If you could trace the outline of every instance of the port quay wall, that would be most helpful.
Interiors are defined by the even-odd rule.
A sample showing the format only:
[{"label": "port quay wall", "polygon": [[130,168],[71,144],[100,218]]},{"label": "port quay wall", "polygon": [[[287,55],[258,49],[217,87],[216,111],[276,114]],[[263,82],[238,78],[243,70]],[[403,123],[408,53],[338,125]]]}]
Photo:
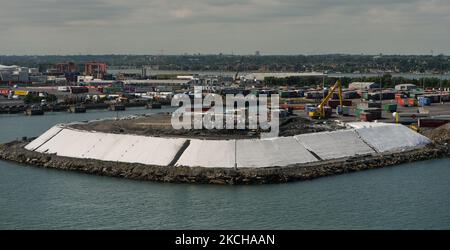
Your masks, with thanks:
[{"label": "port quay wall", "polygon": [[436,145],[427,138],[402,125],[381,123],[358,123],[349,123],[349,129],[267,139],[207,140],[183,138],[168,138],[106,133],[77,130],[64,125],[56,125],[32,141],[17,141],[5,144],[0,147],[0,158],[6,160],[49,168],[78,171],[93,174],[143,180],[170,182],[228,184],[238,184],[275,183],[310,179],[330,175],[395,165],[407,162],[449,156],[448,147]]}]

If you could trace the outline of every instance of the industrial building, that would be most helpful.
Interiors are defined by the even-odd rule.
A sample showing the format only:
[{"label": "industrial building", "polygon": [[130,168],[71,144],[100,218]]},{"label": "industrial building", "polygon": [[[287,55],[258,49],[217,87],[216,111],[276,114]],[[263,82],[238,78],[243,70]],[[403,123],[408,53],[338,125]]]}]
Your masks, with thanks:
[{"label": "industrial building", "polygon": [[413,84],[399,84],[395,86],[395,90],[400,91],[409,91],[417,88],[417,86]]},{"label": "industrial building", "polygon": [[353,82],[349,84],[349,89],[352,90],[365,90],[376,89],[380,88],[380,84],[379,83],[371,82]]},{"label": "industrial building", "polygon": [[143,88],[147,88],[150,90],[156,87],[170,87],[173,89],[182,89],[188,87],[192,84],[193,84],[193,80],[189,79],[159,79],[157,80],[153,79],[149,79],[151,80],[124,80],[123,82],[124,86],[129,87],[133,87],[142,89]]},{"label": "industrial building", "polygon": [[29,76],[37,71],[38,70],[34,68],[22,67],[14,65],[9,66],[1,65],[0,66],[0,81],[7,82],[21,82],[26,83],[30,81]]},{"label": "industrial building", "polygon": [[259,82],[263,82],[266,77],[280,78],[295,77],[300,77],[319,76],[323,76],[326,74],[319,72],[298,73],[296,72],[288,72],[284,73],[253,73],[247,74],[241,77],[241,80],[247,81]]}]

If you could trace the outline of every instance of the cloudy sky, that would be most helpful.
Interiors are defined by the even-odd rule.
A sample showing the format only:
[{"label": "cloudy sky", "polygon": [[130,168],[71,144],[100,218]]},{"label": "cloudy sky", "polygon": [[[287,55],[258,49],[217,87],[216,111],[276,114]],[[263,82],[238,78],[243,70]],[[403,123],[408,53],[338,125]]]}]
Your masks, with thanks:
[{"label": "cloudy sky", "polygon": [[378,54],[429,54],[432,49],[436,53],[450,54],[450,0],[194,0],[0,0],[0,54],[152,54],[217,53],[252,54],[258,49],[263,54],[286,54],[361,53]]}]

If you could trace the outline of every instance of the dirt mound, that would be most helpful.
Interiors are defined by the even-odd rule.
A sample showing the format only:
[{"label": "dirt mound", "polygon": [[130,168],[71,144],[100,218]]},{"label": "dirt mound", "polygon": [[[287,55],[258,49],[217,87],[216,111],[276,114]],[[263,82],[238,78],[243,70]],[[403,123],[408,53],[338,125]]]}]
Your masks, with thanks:
[{"label": "dirt mound", "polygon": [[[115,133],[132,134],[150,136],[179,137],[199,138],[218,139],[235,139],[258,138],[263,131],[261,130],[243,130],[239,129],[231,130],[224,129],[218,130],[209,130],[205,129],[199,130],[173,129],[171,123],[171,113],[161,113],[149,116],[139,116],[132,119],[110,120],[96,121],[85,123],[71,125],[71,127],[82,130],[110,133]],[[313,121],[299,117],[280,118],[280,127],[279,136],[291,136],[299,134],[327,131],[331,131],[344,128],[337,125],[333,122]]]},{"label": "dirt mound", "polygon": [[450,123],[445,124],[437,128],[424,132],[424,135],[436,142],[450,142]]}]

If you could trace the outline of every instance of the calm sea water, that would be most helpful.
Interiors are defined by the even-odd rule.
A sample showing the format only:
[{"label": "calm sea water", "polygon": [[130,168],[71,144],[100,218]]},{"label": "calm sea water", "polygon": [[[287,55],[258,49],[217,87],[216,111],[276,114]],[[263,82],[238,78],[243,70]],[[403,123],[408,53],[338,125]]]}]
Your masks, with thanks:
[{"label": "calm sea water", "polygon": [[[95,176],[71,172],[43,169],[0,161],[0,229],[450,229],[450,158],[408,164],[387,168],[322,178],[310,181],[284,184],[253,186],[229,186],[174,184],[164,184]],[[23,136],[36,136],[57,123],[115,116],[116,113],[104,111],[89,111],[85,114],[51,113],[41,117],[27,117],[23,115],[0,115],[0,142],[4,142]],[[153,111],[141,109],[129,109],[120,116],[136,113],[148,113]]]}]

